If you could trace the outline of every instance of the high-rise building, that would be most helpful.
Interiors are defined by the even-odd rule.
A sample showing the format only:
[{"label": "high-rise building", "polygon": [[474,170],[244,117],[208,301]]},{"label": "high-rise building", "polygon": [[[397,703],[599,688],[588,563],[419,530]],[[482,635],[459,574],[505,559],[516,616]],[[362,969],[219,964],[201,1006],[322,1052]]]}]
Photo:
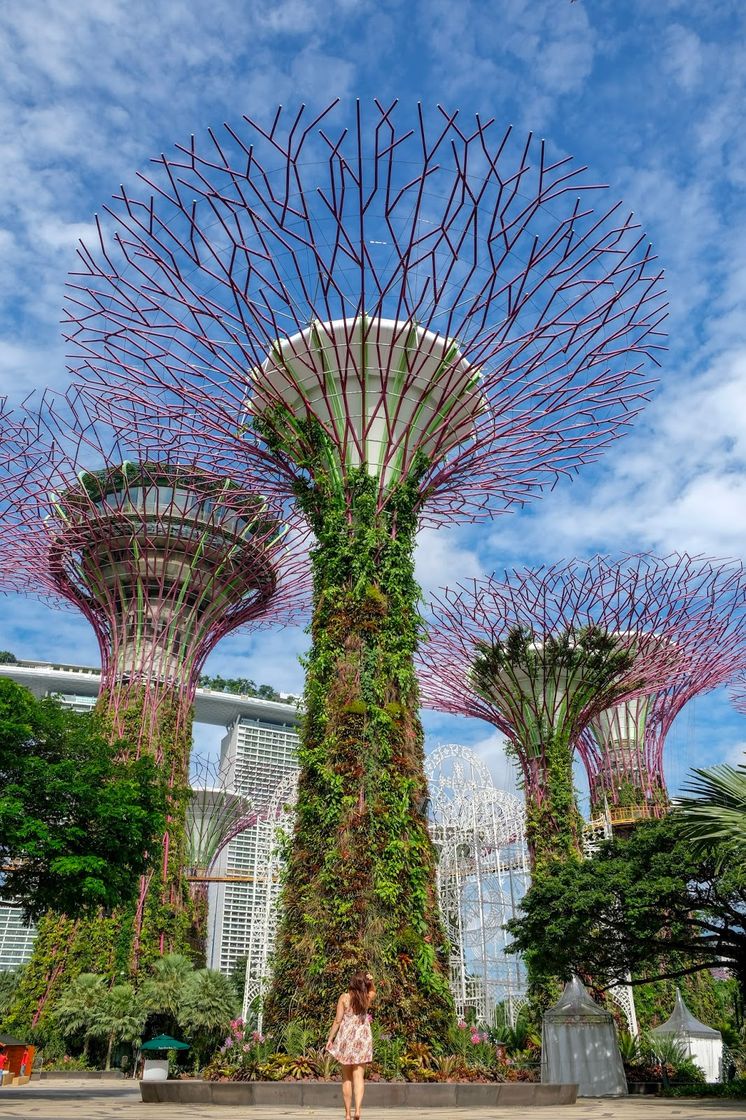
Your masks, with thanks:
[{"label": "high-rise building", "polygon": [[224,785],[248,798],[260,810],[256,824],[230,841],[223,851],[214,869],[215,875],[224,881],[212,882],[209,894],[208,966],[229,973],[240,962],[260,951],[260,946],[252,943],[261,937],[271,884],[266,874],[267,854],[273,840],[276,822],[261,813],[284,778],[297,771],[297,717],[294,708],[288,708],[286,721],[239,717],[228,730],[221,747],[221,772]]}]

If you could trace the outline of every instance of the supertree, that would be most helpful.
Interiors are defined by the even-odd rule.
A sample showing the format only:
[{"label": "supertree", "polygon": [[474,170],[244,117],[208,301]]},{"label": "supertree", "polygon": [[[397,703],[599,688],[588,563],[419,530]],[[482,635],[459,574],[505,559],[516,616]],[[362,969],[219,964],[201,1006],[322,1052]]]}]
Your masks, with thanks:
[{"label": "supertree", "polygon": [[701,583],[688,609],[691,623],[676,641],[682,654],[686,648],[686,668],[683,672],[677,667],[671,680],[658,690],[614,706],[594,716],[578,740],[578,751],[588,775],[592,814],[608,813],[615,829],[629,828],[637,820],[665,814],[669,804],[664,771],[664,752],[667,736],[676,717],[693,698],[727,683],[746,665],[746,617],[744,613],[744,588],[737,565],[712,563],[702,566]]},{"label": "supertree", "polygon": [[360,108],[335,125],[336,103],[309,120],[302,108],[286,122],[280,109],[268,127],[247,119],[157,160],[136,194],[121,188],[71,281],[66,335],[73,349],[71,368],[93,398],[119,405],[122,424],[138,414],[159,429],[173,421],[257,464],[296,501],[315,531],[313,645],[308,658],[298,811],[268,1017],[275,1024],[296,1015],[323,1021],[352,969],[370,966],[383,983],[381,1017],[392,1030],[425,1040],[440,1039],[454,1012],[447,982],[447,948],[438,916],[413,656],[420,629],[412,557],[417,524],[468,521],[500,513],[597,454],[638,411],[650,387],[642,367],[658,346],[664,300],[652,252],[638,226],[567,158],[550,159],[544,141],[519,143],[478,117],[469,126],[441,108],[430,121],[419,108],[410,130],[397,125],[395,107],[376,104],[368,121]]},{"label": "supertree", "polygon": [[256,820],[258,814],[252,812],[250,800],[243,795],[226,788],[220,766],[207,759],[197,759],[192,762],[191,791],[187,812],[187,865],[190,877],[197,886],[209,882],[211,868],[223,847],[236,834],[236,830],[243,830]]},{"label": "supertree", "polygon": [[504,733],[521,768],[527,805],[527,836],[535,874],[546,871],[554,859],[581,858],[582,821],[576,805],[572,768],[574,748],[583,732],[614,705],[629,704],[665,689],[684,688],[696,663],[702,613],[717,611],[711,596],[719,591],[742,605],[743,585],[740,567],[675,554],[669,557],[631,556],[616,564],[602,557],[510,572],[502,579],[486,578],[446,591],[432,603],[431,639],[419,652],[424,703],[439,710],[485,719]]},{"label": "supertree", "polygon": [[177,458],[130,434],[125,445],[114,430],[89,416],[84,398],[72,392],[65,399],[48,393],[36,415],[35,466],[16,482],[17,515],[3,543],[16,575],[16,590],[80,612],[92,626],[100,648],[102,684],[95,712],[106,734],[124,754],[147,752],[157,759],[167,793],[167,827],[162,839],[155,840],[153,866],[141,882],[138,900],[130,912],[74,926],[61,914],[42,921],[27,983],[44,998],[73,966],[110,972],[137,971],[163,951],[199,951],[199,933],[185,875],[187,860],[185,827],[194,694],[204,661],[222,637],[242,626],[260,627],[290,620],[303,604],[305,557],[301,548],[303,532],[283,523],[245,470],[237,482],[210,455]]}]

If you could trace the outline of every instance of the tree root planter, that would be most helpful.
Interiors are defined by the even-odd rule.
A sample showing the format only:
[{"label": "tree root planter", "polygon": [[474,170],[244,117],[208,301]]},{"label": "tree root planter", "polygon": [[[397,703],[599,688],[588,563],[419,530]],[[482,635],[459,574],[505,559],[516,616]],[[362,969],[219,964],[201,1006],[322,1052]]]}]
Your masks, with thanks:
[{"label": "tree root planter", "polygon": [[[433,1108],[478,1108],[513,1107],[525,1109],[544,1106],[572,1105],[576,1102],[577,1084],[544,1084],[515,1082],[483,1084],[467,1083],[402,1083],[368,1082],[365,1089],[365,1102],[368,1107],[389,1108],[394,1107]],[[139,1083],[143,1103],[180,1105],[271,1106],[329,1108],[341,1107],[341,1086],[337,1082],[211,1082],[196,1080]]]}]

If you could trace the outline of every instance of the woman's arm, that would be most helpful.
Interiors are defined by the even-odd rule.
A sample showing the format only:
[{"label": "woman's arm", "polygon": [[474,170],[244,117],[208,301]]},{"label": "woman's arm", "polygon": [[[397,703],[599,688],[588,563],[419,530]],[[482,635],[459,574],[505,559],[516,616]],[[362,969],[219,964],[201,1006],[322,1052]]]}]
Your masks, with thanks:
[{"label": "woman's arm", "polygon": [[346,1007],[346,996],[343,992],[338,1001],[335,1018],[328,1037],[326,1045],[328,1047],[334,1038],[338,1030],[345,1013]]}]

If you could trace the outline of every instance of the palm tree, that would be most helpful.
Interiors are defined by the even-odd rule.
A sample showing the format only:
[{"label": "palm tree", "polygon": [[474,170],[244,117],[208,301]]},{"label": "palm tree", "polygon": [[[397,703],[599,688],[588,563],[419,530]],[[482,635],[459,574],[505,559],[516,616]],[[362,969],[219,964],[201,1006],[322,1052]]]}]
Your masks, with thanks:
[{"label": "palm tree", "polygon": [[231,1022],[238,1014],[239,1004],[234,986],[230,978],[215,970],[201,969],[192,973],[184,984],[179,1017],[179,1024],[192,1040],[197,1064],[201,1065],[204,1056],[214,1050],[229,1030]]},{"label": "palm tree", "polygon": [[746,763],[735,767],[724,763],[707,769],[694,769],[695,778],[684,790],[694,797],[682,799],[677,803],[677,813],[683,833],[705,854],[714,854],[719,864],[746,857]]},{"label": "palm tree", "polygon": [[167,1021],[163,1029],[174,1031],[179,1020],[183,990],[186,980],[193,972],[193,965],[185,956],[175,953],[167,954],[155,961],[149,977],[143,984],[140,992],[145,1011]]},{"label": "palm tree", "polygon": [[114,1045],[121,1042],[134,1042],[142,1037],[147,1015],[143,1002],[131,984],[123,983],[114,986],[108,991],[96,1014],[96,1033],[107,1039],[106,1070],[111,1069],[111,1056]]},{"label": "palm tree", "polygon": [[63,990],[54,1010],[54,1017],[58,1022],[61,1032],[66,1039],[83,1033],[84,1041],[83,1058],[88,1061],[91,1038],[98,1036],[97,1019],[107,994],[104,977],[89,973],[81,973]]}]

